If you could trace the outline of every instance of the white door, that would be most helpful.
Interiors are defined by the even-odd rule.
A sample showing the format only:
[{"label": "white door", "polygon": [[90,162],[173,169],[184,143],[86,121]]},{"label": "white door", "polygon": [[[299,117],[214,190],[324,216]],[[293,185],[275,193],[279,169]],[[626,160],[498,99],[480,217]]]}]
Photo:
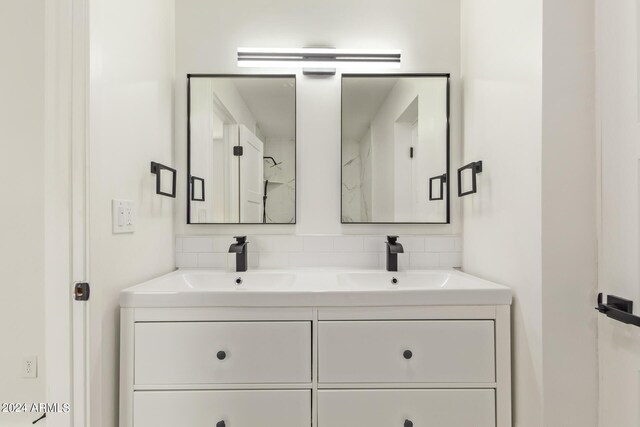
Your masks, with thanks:
[{"label": "white door", "polygon": [[418,120],[412,126],[411,131],[412,147],[414,147],[414,158],[412,164],[412,197],[413,201],[412,212],[412,220],[417,221],[422,221],[427,217],[427,213],[429,172],[427,161],[428,152],[425,140],[420,138]]},{"label": "white door", "polygon": [[243,148],[243,154],[240,158],[240,223],[261,223],[263,211],[263,188],[264,184],[263,169],[263,157],[264,149],[263,142],[242,124],[239,131],[240,144]]},{"label": "white door", "polygon": [[[640,69],[638,21],[640,13],[638,0],[597,0],[596,4],[599,118],[601,185],[599,244],[599,291],[606,295],[611,294],[634,301],[636,314],[640,313],[640,254],[639,225],[640,219],[638,205],[640,197],[640,96],[639,77]],[[600,395],[599,400],[599,426],[604,427],[640,427],[640,328],[621,323],[599,314],[598,323]]]}]

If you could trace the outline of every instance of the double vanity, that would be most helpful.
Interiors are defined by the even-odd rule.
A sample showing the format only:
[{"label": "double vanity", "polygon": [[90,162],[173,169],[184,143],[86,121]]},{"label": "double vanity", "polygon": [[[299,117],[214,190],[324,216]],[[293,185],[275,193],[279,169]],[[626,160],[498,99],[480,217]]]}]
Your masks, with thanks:
[{"label": "double vanity", "polygon": [[325,269],[230,272],[215,270],[179,270],[121,292],[121,338],[120,427],[250,427],[395,427],[506,427],[511,425],[510,320],[511,293],[508,288],[453,270],[395,272]]},{"label": "double vanity", "polygon": [[[397,236],[388,236],[386,243],[386,270],[297,269],[248,271],[247,236],[238,236],[228,251],[235,254],[236,272],[185,268],[121,292],[120,427],[511,427],[510,326],[510,289],[454,270],[398,271],[398,254],[405,252]],[[341,74],[342,136],[341,165],[341,224],[451,224],[450,105],[450,74]],[[188,74],[187,224],[296,224],[296,75],[234,75]],[[315,242],[304,237],[304,245],[285,246],[281,255],[291,267],[289,254],[309,249],[307,260],[333,251],[346,265],[354,250],[366,255],[367,265],[382,262],[382,253],[357,240],[348,249],[328,238]],[[221,247],[204,238],[187,251],[199,267],[202,260],[229,260]],[[436,265],[441,265],[438,246],[430,247],[416,236],[406,252],[432,251]],[[252,246],[267,254],[274,246],[263,241]],[[410,254],[410,260],[420,260],[422,254]],[[444,253],[456,247],[444,244]]]}]

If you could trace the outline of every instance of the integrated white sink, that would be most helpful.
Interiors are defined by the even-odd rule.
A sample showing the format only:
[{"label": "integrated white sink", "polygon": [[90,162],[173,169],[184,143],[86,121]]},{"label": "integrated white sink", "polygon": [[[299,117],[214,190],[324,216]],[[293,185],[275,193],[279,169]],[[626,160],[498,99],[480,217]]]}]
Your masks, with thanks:
[{"label": "integrated white sink", "polygon": [[209,272],[196,272],[184,274],[184,281],[191,289],[199,291],[263,291],[267,289],[271,292],[276,292],[284,290],[291,290],[295,281],[295,275],[288,273],[260,272],[245,272],[241,273],[221,272],[220,273],[208,271]]},{"label": "integrated white sink", "polygon": [[400,306],[425,305],[511,305],[511,292],[509,288],[454,270],[435,270],[396,272],[392,273],[381,270],[351,270],[323,268],[322,269],[256,270],[240,273],[217,270],[179,270],[122,291],[120,297],[121,307],[308,307],[331,306]]},{"label": "integrated white sink", "polygon": [[424,272],[378,272],[364,273],[360,272],[352,273],[342,273],[337,275],[338,282],[343,286],[350,288],[364,290],[391,290],[396,291],[409,290],[446,288],[452,276],[451,272],[433,271],[428,271]]}]

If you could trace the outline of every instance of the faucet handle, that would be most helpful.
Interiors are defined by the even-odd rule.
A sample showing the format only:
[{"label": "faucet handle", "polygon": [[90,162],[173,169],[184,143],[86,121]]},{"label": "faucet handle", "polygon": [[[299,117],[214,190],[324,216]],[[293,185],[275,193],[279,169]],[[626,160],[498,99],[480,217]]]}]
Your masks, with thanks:
[{"label": "faucet handle", "polygon": [[396,244],[399,237],[399,236],[388,235],[387,238],[387,242],[391,244]]},{"label": "faucet handle", "polygon": [[234,236],[234,238],[238,244],[246,243],[247,236]]}]

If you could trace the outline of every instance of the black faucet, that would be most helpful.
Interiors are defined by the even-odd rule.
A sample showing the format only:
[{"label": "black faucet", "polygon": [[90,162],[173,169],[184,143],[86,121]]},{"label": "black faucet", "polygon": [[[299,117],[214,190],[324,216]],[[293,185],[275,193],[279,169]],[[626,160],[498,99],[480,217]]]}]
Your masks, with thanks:
[{"label": "black faucet", "polygon": [[247,244],[250,243],[246,241],[247,236],[234,236],[236,242],[232,244],[229,249],[229,253],[236,253],[236,272],[243,272],[247,271]]},{"label": "black faucet", "polygon": [[387,271],[398,271],[398,253],[404,253],[403,246],[397,242],[398,236],[387,236],[386,247],[386,267]]}]

